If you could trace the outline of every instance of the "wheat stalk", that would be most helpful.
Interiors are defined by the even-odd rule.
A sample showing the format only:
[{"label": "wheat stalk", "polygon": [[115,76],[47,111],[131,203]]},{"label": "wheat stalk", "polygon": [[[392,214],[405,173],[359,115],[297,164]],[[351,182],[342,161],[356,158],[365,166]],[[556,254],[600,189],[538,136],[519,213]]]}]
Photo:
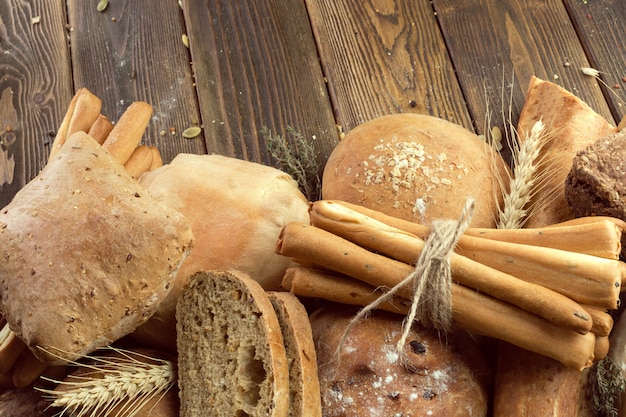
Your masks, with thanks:
[{"label": "wheat stalk", "polygon": [[526,137],[521,143],[516,140],[513,155],[513,174],[510,180],[508,192],[504,194],[503,206],[500,210],[497,227],[506,229],[521,228],[529,213],[529,209],[533,194],[536,192],[539,180],[537,174],[540,167],[540,154],[545,142],[545,125],[540,118],[534,123]]},{"label": "wheat stalk", "polygon": [[[94,363],[72,363],[87,371],[79,375],[72,375],[63,381],[57,381],[47,378],[48,381],[58,384],[61,389],[53,390],[39,389],[53,400],[51,406],[62,408],[61,416],[67,414],[77,417],[104,415],[109,415],[117,417],[132,417],[149,401],[156,396],[163,395],[172,387],[176,380],[176,366],[173,362],[144,355],[140,353],[108,347],[122,356],[118,357],[94,356],[85,356]],[[118,407],[114,414],[111,412]]]}]

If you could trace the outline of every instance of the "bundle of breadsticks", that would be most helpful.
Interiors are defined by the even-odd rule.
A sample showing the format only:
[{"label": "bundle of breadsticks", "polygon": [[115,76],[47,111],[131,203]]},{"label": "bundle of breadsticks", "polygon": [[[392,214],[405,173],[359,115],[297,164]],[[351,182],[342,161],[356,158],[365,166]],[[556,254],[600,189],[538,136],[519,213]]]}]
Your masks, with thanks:
[{"label": "bundle of breadsticks", "polygon": [[[539,229],[466,229],[449,259],[452,277],[451,294],[453,323],[472,332],[504,341],[557,360],[573,369],[584,369],[606,356],[613,322],[608,310],[617,310],[623,281],[626,274],[626,265],[619,260],[624,223],[613,218],[592,217],[578,219]],[[282,284],[285,289],[303,297],[313,297],[341,303],[367,306],[410,274],[430,232],[429,227],[391,217],[382,213],[340,201],[321,200],[310,204],[310,224],[290,223],[284,227],[276,246],[277,253],[290,257],[301,265],[288,269]],[[406,315],[413,296],[410,286],[398,290],[393,298],[382,303],[380,308]]]},{"label": "bundle of breadsticks", "polygon": [[[119,162],[123,165],[134,178],[139,178],[143,173],[161,166],[163,161],[157,148],[140,143],[152,114],[152,106],[144,102],[135,102],[130,105],[115,124],[106,116],[101,114],[102,104],[101,99],[83,87],[73,97],[51,147],[49,161],[53,159],[68,137],[77,132],[86,132],[91,136]],[[4,319],[0,316],[0,388],[23,388],[29,386],[45,373],[52,376],[57,376],[64,372],[64,366],[49,366],[38,359],[15,334]]]}]

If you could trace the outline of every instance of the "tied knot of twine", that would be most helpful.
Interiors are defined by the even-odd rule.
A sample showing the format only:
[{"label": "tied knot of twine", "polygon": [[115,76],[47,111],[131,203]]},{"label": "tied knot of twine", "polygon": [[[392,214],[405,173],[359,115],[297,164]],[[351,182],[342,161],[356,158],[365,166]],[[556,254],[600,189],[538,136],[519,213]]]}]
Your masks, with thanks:
[{"label": "tied knot of twine", "polygon": [[388,297],[405,285],[412,285],[413,297],[410,310],[404,322],[403,333],[397,344],[398,350],[405,344],[413,322],[418,321],[426,326],[432,327],[440,331],[447,332],[451,329],[452,323],[451,281],[452,275],[450,263],[450,257],[454,250],[458,241],[469,225],[475,205],[475,200],[468,199],[458,220],[437,220],[433,221],[430,232],[413,270],[406,278],[382,297]]},{"label": "tied knot of twine", "polygon": [[341,347],[351,327],[385,301],[391,301],[400,288],[410,285],[413,291],[413,296],[410,310],[404,321],[402,335],[397,344],[397,350],[401,353],[411,330],[413,322],[416,321],[443,332],[447,332],[452,328],[451,275],[450,257],[454,250],[458,241],[470,224],[475,205],[475,199],[468,199],[458,220],[437,220],[433,221],[430,232],[413,270],[406,278],[365,307],[351,320],[346,329],[339,345]]}]

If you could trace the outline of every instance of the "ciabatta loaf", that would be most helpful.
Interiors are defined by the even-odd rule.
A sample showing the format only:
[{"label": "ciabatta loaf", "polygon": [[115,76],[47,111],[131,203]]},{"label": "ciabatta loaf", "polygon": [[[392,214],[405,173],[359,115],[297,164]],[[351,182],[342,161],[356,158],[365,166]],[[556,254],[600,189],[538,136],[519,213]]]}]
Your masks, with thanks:
[{"label": "ciabatta loaf", "polygon": [[308,201],[299,190],[296,182],[287,174],[274,168],[251,162],[219,155],[204,155],[178,154],[172,162],[141,177],[141,182],[155,198],[189,218],[195,238],[193,251],[182,265],[171,292],[152,318],[133,335],[144,344],[171,351],[175,349],[175,322],[174,318],[177,298],[188,277],[199,271],[212,270],[235,270],[240,271],[256,280],[267,290],[276,290],[291,260],[275,253],[274,248],[282,227],[289,222],[308,222]]},{"label": "ciabatta loaf", "polygon": [[289,404],[289,371],[283,339],[277,316],[267,294],[259,283],[242,274],[237,275],[228,272],[209,271],[198,273],[190,277],[178,300],[176,313],[179,380],[181,407],[180,417],[199,417],[203,416],[224,417],[240,416],[259,417],[287,417]]},{"label": "ciabatta loaf", "polygon": [[301,304],[296,295],[289,292],[269,292],[268,294],[276,312],[279,320],[284,341],[289,365],[290,395],[289,417],[322,417],[319,381],[317,371],[316,353],[312,335],[311,325],[305,307]]},{"label": "ciabatta loaf", "polygon": [[91,352],[130,333],[151,316],[170,290],[175,276],[192,243],[193,236],[187,219],[179,213],[160,204],[136,181],[92,138],[82,131],[71,135],[41,173],[17,193],[12,202],[0,212],[0,250],[4,259],[0,264],[0,310],[12,329],[41,360],[49,364],[60,364]]}]

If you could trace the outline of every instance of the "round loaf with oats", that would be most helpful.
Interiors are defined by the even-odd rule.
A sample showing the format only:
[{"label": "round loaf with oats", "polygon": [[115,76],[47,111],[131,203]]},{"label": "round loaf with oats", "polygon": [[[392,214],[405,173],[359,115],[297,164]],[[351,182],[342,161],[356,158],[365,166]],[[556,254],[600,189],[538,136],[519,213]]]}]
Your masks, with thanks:
[{"label": "round loaf with oats", "polygon": [[322,195],[324,199],[335,199],[357,204],[397,217],[425,224],[437,218],[457,218],[468,198],[476,198],[476,206],[472,222],[474,227],[493,227],[500,191],[497,177],[507,178],[507,169],[502,157],[475,134],[458,125],[432,116],[412,114],[393,114],[373,119],[351,130],[331,153],[323,174]]}]

